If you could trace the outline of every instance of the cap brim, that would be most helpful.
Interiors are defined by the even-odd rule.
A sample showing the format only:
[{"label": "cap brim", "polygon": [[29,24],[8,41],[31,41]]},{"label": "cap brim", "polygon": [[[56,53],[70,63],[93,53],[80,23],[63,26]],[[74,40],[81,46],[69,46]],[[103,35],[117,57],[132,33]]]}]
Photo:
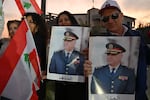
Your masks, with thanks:
[{"label": "cap brim", "polygon": [[107,52],[104,54],[108,54],[115,55],[120,54],[120,52]]},{"label": "cap brim", "polygon": [[110,51],[111,50],[107,50],[105,54],[109,54],[116,55],[120,53],[122,53],[122,52],[114,50]]},{"label": "cap brim", "polygon": [[67,38],[69,39],[62,39],[65,41],[72,41],[77,39],[73,39]]}]

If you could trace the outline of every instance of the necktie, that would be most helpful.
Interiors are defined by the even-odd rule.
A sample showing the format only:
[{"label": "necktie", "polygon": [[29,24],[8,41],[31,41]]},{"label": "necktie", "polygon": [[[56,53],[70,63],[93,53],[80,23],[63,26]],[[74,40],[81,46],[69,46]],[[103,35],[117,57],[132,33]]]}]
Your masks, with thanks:
[{"label": "necktie", "polygon": [[66,59],[66,63],[68,63],[69,59],[69,54],[68,52],[65,58]]},{"label": "necktie", "polygon": [[115,73],[115,68],[112,68],[111,75],[113,76]]}]

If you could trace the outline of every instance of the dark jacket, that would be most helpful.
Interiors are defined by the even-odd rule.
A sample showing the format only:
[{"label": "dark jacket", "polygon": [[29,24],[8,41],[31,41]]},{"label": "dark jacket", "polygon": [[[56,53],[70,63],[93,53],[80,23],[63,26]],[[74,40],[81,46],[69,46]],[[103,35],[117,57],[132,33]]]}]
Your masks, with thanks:
[{"label": "dark jacket", "polygon": [[33,35],[33,36],[37,50],[40,62],[41,69],[42,71],[46,71],[46,66],[47,68],[46,63],[46,41],[44,37],[40,34],[38,32]]}]

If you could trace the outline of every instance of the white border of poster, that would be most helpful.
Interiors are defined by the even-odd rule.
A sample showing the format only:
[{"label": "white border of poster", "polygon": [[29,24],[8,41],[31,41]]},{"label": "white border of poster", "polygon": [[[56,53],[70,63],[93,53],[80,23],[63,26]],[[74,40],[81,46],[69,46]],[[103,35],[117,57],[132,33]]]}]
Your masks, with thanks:
[{"label": "white border of poster", "polygon": [[63,41],[64,37],[64,33],[68,30],[69,30],[76,34],[79,38],[80,39],[76,40],[75,49],[76,50],[80,52],[84,49],[88,47],[88,42],[90,29],[88,27],[72,26],[53,26],[52,28],[51,35],[50,44],[49,42],[48,58],[47,75],[47,79],[54,80],[62,81],[75,82],[84,82],[84,75],[72,75],[62,74],[55,72],[57,73],[50,73],[49,70],[50,65],[52,56],[53,56],[54,52],[61,50],[65,49],[64,48],[63,46],[64,40]]},{"label": "white border of poster", "polygon": [[[114,42],[121,45],[122,46],[126,49],[126,51],[123,55],[122,62],[120,63],[128,67],[134,69],[135,75],[136,77],[137,63],[138,65],[139,48],[140,38],[135,36],[136,37],[132,37],[126,36],[128,37],[114,36],[96,36],[94,37],[90,37],[89,44],[89,60],[92,61],[92,73],[93,73],[95,68],[102,66],[107,65],[106,57],[106,53],[105,55],[107,49],[106,48],[106,44],[110,42]],[[135,93],[131,94],[117,94],[105,93],[101,88],[101,91],[95,94],[92,94],[91,91],[91,83],[93,74],[89,76],[88,84],[89,84],[88,88],[89,94],[89,100],[134,100],[135,98]]]}]

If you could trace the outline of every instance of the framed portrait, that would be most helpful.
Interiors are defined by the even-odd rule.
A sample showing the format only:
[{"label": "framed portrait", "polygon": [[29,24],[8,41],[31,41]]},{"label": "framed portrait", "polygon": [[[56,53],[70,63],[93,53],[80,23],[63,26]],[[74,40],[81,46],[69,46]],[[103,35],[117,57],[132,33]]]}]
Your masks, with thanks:
[{"label": "framed portrait", "polygon": [[49,45],[48,63],[47,70],[47,78],[51,80],[65,81],[74,82],[84,82],[83,67],[84,62],[86,58],[86,56],[83,51],[87,49],[88,47],[88,42],[90,29],[88,27],[72,26],[53,26],[52,29],[51,33],[51,37]]},{"label": "framed portrait", "polygon": [[102,36],[98,36],[96,37],[90,37],[89,44],[89,58],[92,62],[92,74],[89,78],[89,90],[89,100],[99,100],[97,99],[106,100],[134,100],[135,96],[135,80],[137,68],[139,52],[139,48],[140,38],[135,36],[136,37],[130,37],[112,36],[108,37]]}]

